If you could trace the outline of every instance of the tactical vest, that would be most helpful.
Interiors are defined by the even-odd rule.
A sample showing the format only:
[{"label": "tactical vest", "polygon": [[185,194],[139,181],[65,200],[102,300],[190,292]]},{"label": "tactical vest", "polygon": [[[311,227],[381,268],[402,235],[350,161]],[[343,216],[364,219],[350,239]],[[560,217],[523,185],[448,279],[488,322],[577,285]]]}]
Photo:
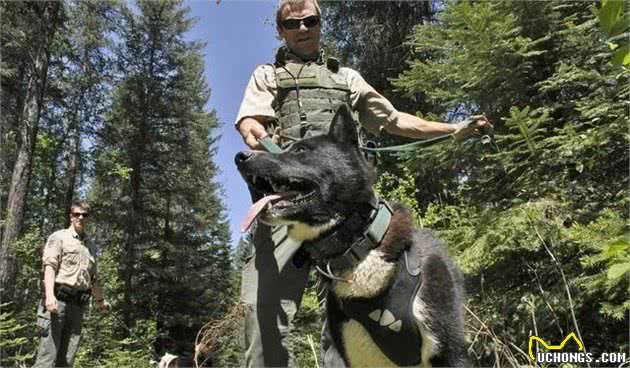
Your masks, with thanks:
[{"label": "tactical vest", "polygon": [[344,77],[339,74],[339,63],[336,59],[330,58],[324,64],[322,56],[317,61],[299,62],[292,61],[298,59],[284,51],[283,57],[278,59],[274,65],[275,74],[278,90],[277,96],[272,105],[275,112],[277,127],[271,127],[272,133],[279,134],[282,145],[286,145],[305,138],[328,133],[330,124],[339,106],[343,104],[350,104],[350,88]]}]

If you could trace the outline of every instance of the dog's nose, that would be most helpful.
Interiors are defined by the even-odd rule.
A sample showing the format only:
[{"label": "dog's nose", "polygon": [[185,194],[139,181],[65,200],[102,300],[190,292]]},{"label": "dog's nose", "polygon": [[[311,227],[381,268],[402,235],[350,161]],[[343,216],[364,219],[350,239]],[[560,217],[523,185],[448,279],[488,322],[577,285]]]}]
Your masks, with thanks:
[{"label": "dog's nose", "polygon": [[238,165],[243,163],[249,159],[253,155],[251,151],[242,151],[238,153],[237,153],[235,157],[235,163]]}]

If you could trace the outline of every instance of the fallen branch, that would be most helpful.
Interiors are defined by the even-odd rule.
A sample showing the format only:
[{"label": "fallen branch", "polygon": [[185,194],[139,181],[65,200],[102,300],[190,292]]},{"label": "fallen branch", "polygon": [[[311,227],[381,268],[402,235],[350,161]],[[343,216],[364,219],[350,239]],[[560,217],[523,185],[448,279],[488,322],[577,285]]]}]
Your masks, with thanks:
[{"label": "fallen branch", "polygon": [[[240,327],[245,317],[245,313],[246,307],[240,303],[233,306],[231,310],[222,318],[218,320],[212,320],[207,323],[198,331],[195,342],[194,364],[196,368],[202,367],[209,358],[210,354],[218,350],[220,346],[220,342],[222,337],[233,335],[235,331],[240,331]],[[200,355],[207,356],[199,365],[198,360]]]}]

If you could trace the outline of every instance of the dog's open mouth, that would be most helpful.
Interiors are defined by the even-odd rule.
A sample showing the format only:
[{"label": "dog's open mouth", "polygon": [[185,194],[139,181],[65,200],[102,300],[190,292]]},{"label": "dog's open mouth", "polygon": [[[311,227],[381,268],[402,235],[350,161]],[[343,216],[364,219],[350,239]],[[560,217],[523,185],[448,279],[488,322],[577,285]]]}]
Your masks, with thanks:
[{"label": "dog's open mouth", "polygon": [[252,205],[241,225],[240,231],[244,232],[247,231],[253,222],[261,213],[265,213],[269,217],[281,217],[292,209],[305,204],[316,194],[316,184],[308,180],[297,178],[274,178],[252,175],[246,175],[246,180],[259,192],[265,194],[262,198]]}]

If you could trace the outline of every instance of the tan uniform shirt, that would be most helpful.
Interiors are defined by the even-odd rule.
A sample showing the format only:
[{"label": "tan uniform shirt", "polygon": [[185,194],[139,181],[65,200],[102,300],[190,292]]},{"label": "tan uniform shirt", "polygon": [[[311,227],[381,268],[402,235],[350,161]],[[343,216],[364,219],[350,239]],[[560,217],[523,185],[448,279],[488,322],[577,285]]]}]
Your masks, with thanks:
[{"label": "tan uniform shirt", "polygon": [[96,272],[96,266],[95,249],[86,243],[86,239],[79,236],[71,225],[68,229],[59,230],[51,235],[48,239],[43,252],[43,266],[50,266],[54,268],[55,272],[55,283],[62,284],[80,290],[86,290],[91,288]]},{"label": "tan uniform shirt", "polygon": [[[398,117],[398,112],[388,100],[377,92],[365,81],[357,71],[341,67],[338,74],[345,79],[350,89],[351,108],[358,113],[359,122],[372,133],[376,134],[380,133],[380,128],[396,121]],[[273,65],[259,65],[255,70],[246,88],[237,118],[235,123],[238,124],[244,117],[258,116],[275,117],[275,112],[271,105],[277,95],[277,85]]]}]

